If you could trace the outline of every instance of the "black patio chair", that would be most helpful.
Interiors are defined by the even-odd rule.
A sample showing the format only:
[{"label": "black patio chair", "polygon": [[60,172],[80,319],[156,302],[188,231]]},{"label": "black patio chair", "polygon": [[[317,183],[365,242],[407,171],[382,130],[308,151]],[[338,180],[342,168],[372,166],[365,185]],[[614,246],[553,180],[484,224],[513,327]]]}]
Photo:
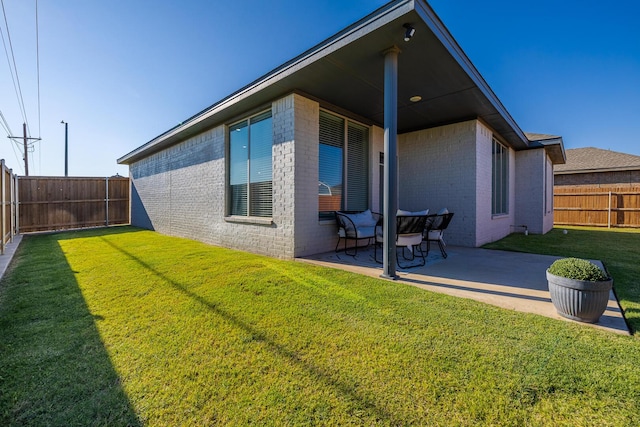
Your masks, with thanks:
[{"label": "black patio chair", "polygon": [[[406,216],[400,215],[396,217],[396,249],[402,246],[402,258],[408,261],[414,261],[417,250],[422,260],[420,263],[411,265],[401,263],[396,250],[396,262],[399,267],[404,268],[423,266],[426,264],[426,259],[425,254],[422,250],[421,245],[423,238],[423,234],[427,217],[426,215]],[[382,224],[376,226],[376,242],[374,250],[374,258],[377,263],[382,263],[382,260],[378,260],[377,255],[377,246],[383,242],[383,231]],[[407,257],[406,250],[411,254],[410,258]]]},{"label": "black patio chair", "polygon": [[[380,223],[382,216],[376,212],[366,211],[336,211],[335,216],[338,229],[338,241],[336,245],[335,252],[339,252],[340,241],[344,239],[344,250],[345,254],[356,257],[358,248],[367,247],[375,237],[375,230],[376,224]],[[366,240],[367,244],[363,246],[358,245],[361,240]],[[349,239],[355,243],[350,247],[348,247]],[[350,254],[349,249],[354,249]]]},{"label": "black patio chair", "polygon": [[425,223],[424,238],[427,244],[427,248],[426,252],[428,256],[430,249],[430,242],[437,242],[443,258],[447,258],[447,254],[445,250],[446,243],[444,241],[443,236],[445,231],[450,223],[454,213],[446,213],[444,214],[439,214],[429,215]]}]

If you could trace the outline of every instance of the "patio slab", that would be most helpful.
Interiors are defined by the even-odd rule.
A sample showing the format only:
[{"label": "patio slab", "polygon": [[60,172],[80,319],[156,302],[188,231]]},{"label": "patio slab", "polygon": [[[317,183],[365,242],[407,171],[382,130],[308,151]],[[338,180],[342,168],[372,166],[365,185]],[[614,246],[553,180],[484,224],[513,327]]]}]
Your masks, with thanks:
[{"label": "patio slab", "polygon": [[[425,267],[398,268],[396,281],[428,290],[479,301],[507,309],[537,314],[556,319],[593,327],[621,334],[631,334],[614,293],[610,292],[608,307],[598,323],[590,324],[572,321],[561,316],[557,313],[551,301],[545,273],[550,264],[560,257],[474,248],[457,247],[447,246],[448,259],[443,259],[437,247],[431,249]],[[358,250],[358,255],[354,257],[340,253],[331,252],[310,257],[300,258],[300,261],[341,269],[373,277],[380,277],[383,268],[373,258],[373,249]],[[601,261],[592,260],[601,267]]]}]

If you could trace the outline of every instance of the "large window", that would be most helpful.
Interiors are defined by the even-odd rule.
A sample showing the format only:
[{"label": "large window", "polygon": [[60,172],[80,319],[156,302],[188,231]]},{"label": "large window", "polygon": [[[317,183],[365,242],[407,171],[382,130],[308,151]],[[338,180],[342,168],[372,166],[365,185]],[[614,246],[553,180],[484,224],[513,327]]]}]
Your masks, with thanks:
[{"label": "large window", "polygon": [[327,112],[321,110],[319,126],[319,215],[321,219],[328,218],[333,218],[333,212],[337,210],[366,210],[368,206],[368,167],[369,161],[368,157],[369,135],[368,128]]},{"label": "large window", "polygon": [[230,126],[229,133],[229,210],[231,215],[243,216],[272,217],[272,124],[271,111],[250,118]]},{"label": "large window", "polygon": [[508,214],[508,179],[509,171],[508,160],[509,154],[508,149],[494,138],[493,137],[492,162],[492,214],[497,215]]}]

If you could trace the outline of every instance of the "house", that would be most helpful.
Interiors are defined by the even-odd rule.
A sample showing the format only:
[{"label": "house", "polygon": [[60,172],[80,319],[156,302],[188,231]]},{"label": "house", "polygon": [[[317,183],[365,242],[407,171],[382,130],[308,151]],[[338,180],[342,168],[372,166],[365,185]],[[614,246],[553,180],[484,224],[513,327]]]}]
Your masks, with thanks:
[{"label": "house", "polygon": [[[553,167],[566,161],[561,137],[533,139],[522,131],[425,0],[394,0],[328,39],[117,160],[129,166],[132,189],[131,223],[163,233],[196,239],[213,244],[283,258],[299,257],[333,250],[338,239],[333,210],[372,210],[385,213],[390,224],[399,208],[413,210],[447,208],[456,215],[447,232],[447,243],[475,247],[502,238],[524,224],[531,233],[545,233],[553,227]],[[393,238],[385,240],[385,248],[393,246]]]},{"label": "house", "polygon": [[640,188],[640,156],[623,153],[591,147],[566,150],[566,163],[554,168],[555,186],[591,186],[626,185]]}]

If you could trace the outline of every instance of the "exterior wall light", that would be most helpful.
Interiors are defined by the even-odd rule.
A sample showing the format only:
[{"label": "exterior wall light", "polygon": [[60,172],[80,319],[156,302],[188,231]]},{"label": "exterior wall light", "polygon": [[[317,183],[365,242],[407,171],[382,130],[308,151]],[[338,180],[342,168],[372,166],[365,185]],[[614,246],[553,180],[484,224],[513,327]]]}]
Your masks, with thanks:
[{"label": "exterior wall light", "polygon": [[404,41],[407,42],[414,36],[416,30],[415,29],[411,24],[407,23],[402,26],[406,29],[404,37]]}]

